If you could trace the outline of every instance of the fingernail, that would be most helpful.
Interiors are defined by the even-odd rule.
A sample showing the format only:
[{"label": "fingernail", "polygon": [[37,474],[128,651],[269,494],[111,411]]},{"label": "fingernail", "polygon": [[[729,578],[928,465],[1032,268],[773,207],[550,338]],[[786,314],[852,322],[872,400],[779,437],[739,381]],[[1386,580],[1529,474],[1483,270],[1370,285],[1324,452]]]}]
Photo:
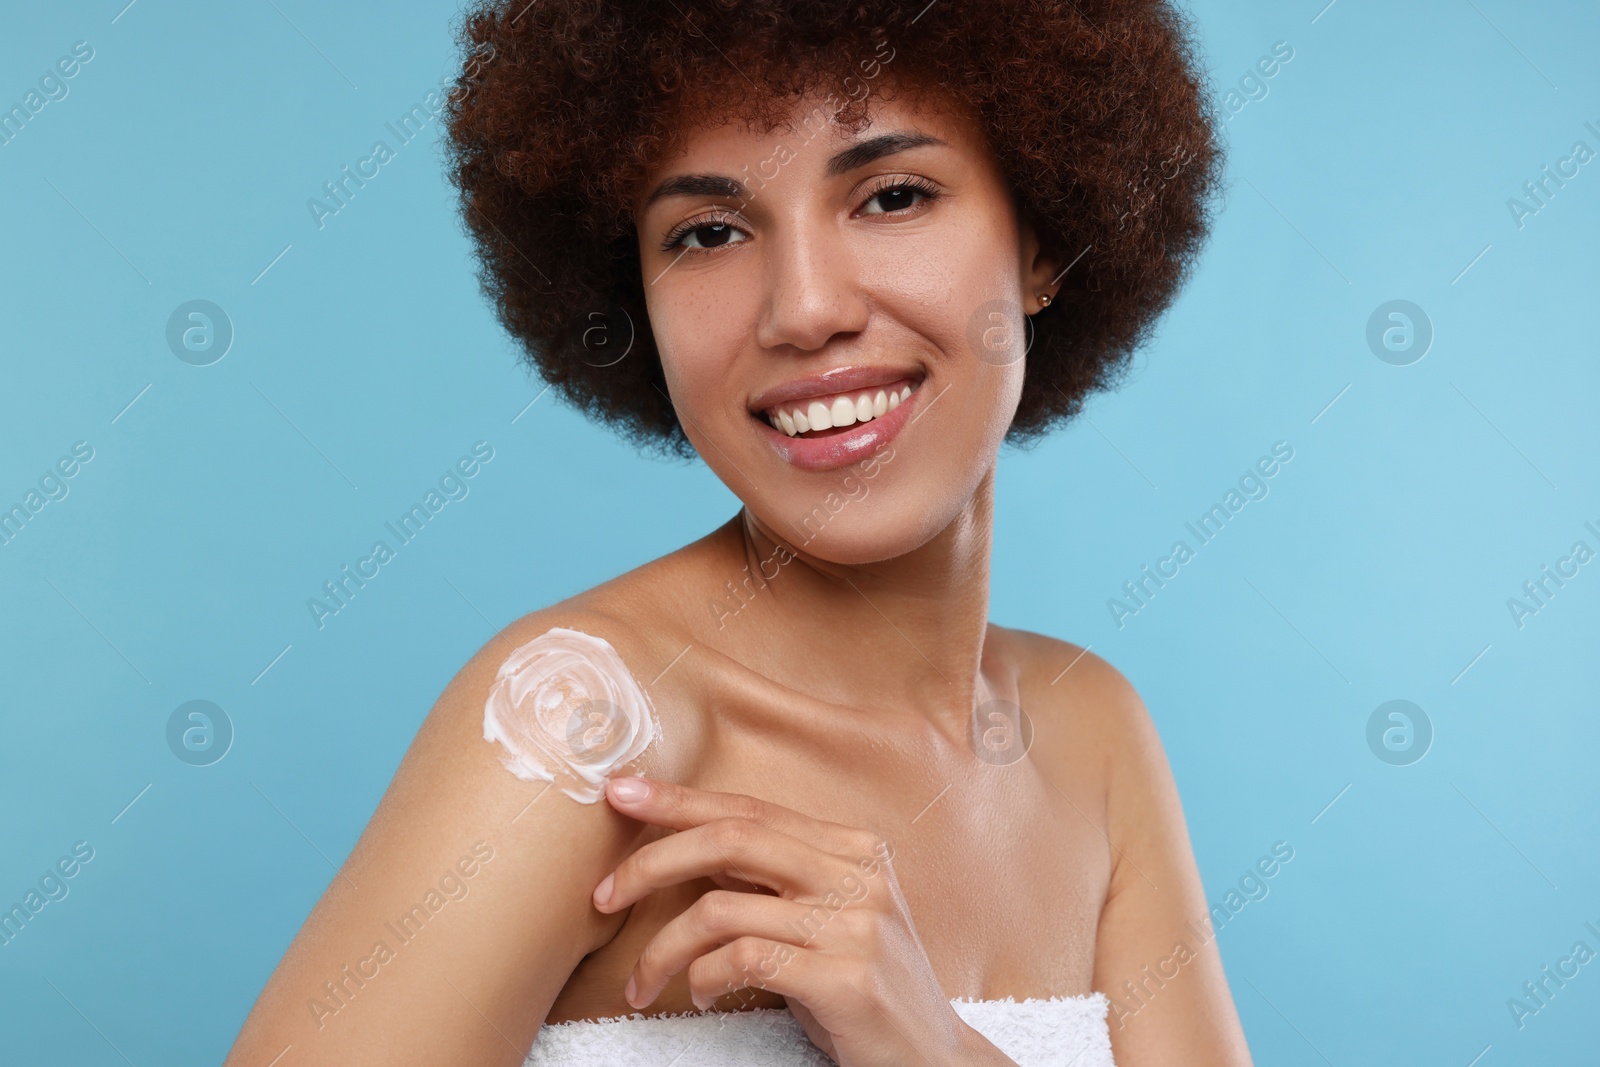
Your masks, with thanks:
[{"label": "fingernail", "polygon": [[632,1006],[637,1007],[641,1006],[636,1002],[637,990],[636,981],[631,974],[625,986],[624,994],[626,1001]]},{"label": "fingernail", "polygon": [[613,891],[614,873],[607,875],[597,887],[594,893],[594,900],[597,906],[603,906],[609,903]]},{"label": "fingernail", "polygon": [[641,802],[649,796],[649,787],[643,780],[636,778],[628,777],[617,779],[611,783],[612,794],[619,800],[630,803]]}]

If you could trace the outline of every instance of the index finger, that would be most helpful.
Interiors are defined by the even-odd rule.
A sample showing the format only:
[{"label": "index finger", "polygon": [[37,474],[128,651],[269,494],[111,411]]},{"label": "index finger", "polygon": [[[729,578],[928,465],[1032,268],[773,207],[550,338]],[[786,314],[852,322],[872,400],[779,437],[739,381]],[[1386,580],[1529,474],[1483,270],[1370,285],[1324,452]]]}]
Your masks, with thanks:
[{"label": "index finger", "polygon": [[656,779],[627,777],[608,781],[607,796],[615,809],[636,819],[676,830],[688,829],[724,818],[741,818],[842,856],[889,858],[888,841],[873,831],[818,819],[786,807],[745,794],[710,791]]}]

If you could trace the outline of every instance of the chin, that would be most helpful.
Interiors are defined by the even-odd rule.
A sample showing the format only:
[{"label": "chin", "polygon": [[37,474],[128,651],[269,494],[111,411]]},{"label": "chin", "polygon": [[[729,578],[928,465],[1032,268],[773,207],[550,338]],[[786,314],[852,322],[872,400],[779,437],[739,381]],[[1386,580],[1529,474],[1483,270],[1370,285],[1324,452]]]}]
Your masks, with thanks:
[{"label": "chin", "polygon": [[[845,566],[871,564],[910,554],[931,541],[966,509],[982,471],[973,472],[972,485],[954,493],[955,481],[930,477],[912,478],[909,470],[895,472],[892,460],[873,476],[856,470],[828,492],[797,506],[792,500],[745,500],[746,508],[768,532],[808,559]],[[897,462],[906,463],[903,453]]]},{"label": "chin", "polygon": [[810,559],[846,566],[870,564],[902,556],[926,544],[938,531],[924,528],[924,523],[878,513],[847,518],[842,514],[808,539],[802,539],[792,527],[778,529],[786,533],[788,542],[793,549]]}]

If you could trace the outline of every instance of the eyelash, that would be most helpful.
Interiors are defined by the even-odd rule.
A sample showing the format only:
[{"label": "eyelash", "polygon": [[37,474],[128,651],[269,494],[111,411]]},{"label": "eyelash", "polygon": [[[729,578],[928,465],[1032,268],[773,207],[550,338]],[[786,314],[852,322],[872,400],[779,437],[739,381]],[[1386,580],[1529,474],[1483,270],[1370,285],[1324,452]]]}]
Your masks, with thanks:
[{"label": "eyelash", "polygon": [[[927,179],[914,176],[889,177],[872,189],[862,201],[863,205],[888,192],[906,189],[922,194],[923,202],[908,207],[879,213],[890,214],[914,210],[939,199],[943,195],[936,185]],[[661,247],[664,252],[672,251],[688,235],[700,229],[721,225],[733,226],[737,216],[733,213],[718,209],[709,214],[686,221],[673,229],[664,240]],[[686,254],[705,254],[717,252],[725,245],[717,248],[704,249],[684,248]]]}]

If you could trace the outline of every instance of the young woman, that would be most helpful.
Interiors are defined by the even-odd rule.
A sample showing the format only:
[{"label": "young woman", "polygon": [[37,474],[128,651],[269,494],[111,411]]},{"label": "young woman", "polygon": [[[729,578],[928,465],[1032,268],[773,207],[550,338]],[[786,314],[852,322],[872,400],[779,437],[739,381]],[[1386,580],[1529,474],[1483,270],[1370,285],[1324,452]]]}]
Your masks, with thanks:
[{"label": "young woman", "polygon": [[[1035,439],[1111,381],[1172,298],[1203,238],[1220,159],[1180,20],[1155,1],[852,4],[834,0],[512,0],[468,13],[465,69],[450,102],[453,172],[497,312],[559,395],[638,442],[699,455],[744,505],[710,534],[630,573],[510,624],[465,665],[437,702],[363,836],[261,994],[228,1063],[733,1063],[1165,1065],[1250,1063],[1214,941],[1175,786],[1146,708],[1116,669],[1079,646],[987,621],[996,460],[1002,442]],[[583,523],[584,500],[547,498],[528,485],[531,530]]]}]

